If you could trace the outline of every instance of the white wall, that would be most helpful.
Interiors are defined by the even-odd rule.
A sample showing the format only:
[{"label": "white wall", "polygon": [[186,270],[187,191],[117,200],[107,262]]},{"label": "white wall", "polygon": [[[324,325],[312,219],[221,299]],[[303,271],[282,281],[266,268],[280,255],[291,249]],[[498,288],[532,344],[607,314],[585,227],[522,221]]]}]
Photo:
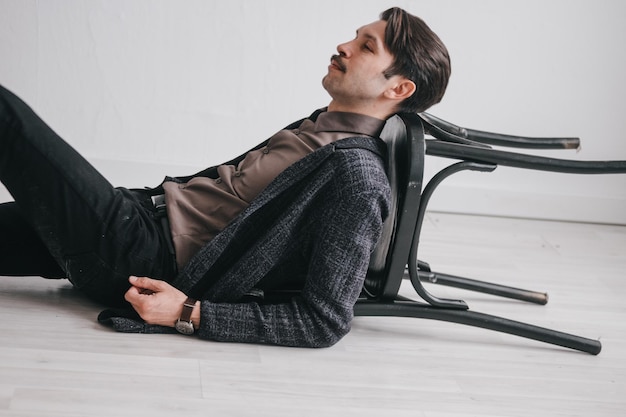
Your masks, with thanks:
[{"label": "white wall", "polygon": [[[55,130],[94,163],[116,185],[135,186],[156,185],[165,174],[182,175],[239,154],[289,122],[327,104],[329,98],[319,84],[337,44],[352,38],[357,27],[377,19],[378,13],[394,4],[424,18],[446,43],[453,58],[453,74],[446,98],[430,112],[465,127],[525,135],[581,136],[583,151],[546,151],[541,154],[574,159],[626,159],[625,81],[626,67],[626,3],[619,0],[533,0],[517,1],[485,0],[426,0],[422,1],[320,0],[314,2],[233,0],[226,1],[100,0],[0,0],[0,82],[26,100]],[[626,175],[587,176],[543,173],[501,167],[491,174],[463,173],[446,181],[432,201],[431,209],[451,211],[626,224]],[[430,157],[426,165],[429,176],[444,162]]]}]

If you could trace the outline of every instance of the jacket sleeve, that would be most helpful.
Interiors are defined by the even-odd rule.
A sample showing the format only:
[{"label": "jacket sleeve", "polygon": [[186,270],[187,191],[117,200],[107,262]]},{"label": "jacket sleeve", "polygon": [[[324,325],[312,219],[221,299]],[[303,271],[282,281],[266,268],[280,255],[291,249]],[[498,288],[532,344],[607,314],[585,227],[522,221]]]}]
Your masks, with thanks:
[{"label": "jacket sleeve", "polygon": [[387,214],[388,188],[346,184],[343,188],[335,189],[333,198],[325,199],[321,212],[314,224],[309,254],[307,275],[302,293],[281,304],[237,303],[220,303],[201,301],[201,321],[198,333],[201,338],[223,341],[261,343],[305,347],[325,347],[333,345],[348,333],[353,315],[353,307],[360,293],[369,264],[370,254],[380,234],[383,220]]}]

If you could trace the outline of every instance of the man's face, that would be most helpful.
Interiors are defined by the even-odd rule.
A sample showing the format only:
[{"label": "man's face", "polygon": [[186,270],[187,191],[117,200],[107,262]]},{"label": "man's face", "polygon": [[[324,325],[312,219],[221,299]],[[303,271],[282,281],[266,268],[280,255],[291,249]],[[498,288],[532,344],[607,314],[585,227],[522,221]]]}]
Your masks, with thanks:
[{"label": "man's face", "polygon": [[380,20],[357,29],[356,37],[351,41],[338,45],[337,50],[340,55],[333,55],[327,73],[322,82],[323,86],[335,101],[345,105],[352,103],[362,105],[380,98],[381,94],[389,87],[391,81],[384,77],[383,73],[393,62],[393,57],[384,44],[384,34],[387,22]]}]

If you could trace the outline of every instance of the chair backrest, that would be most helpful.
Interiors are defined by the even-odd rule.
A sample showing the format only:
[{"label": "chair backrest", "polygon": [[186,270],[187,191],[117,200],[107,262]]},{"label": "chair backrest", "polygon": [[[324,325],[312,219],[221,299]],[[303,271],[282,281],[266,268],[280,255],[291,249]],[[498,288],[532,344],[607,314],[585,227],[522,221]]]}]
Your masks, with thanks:
[{"label": "chair backrest", "polygon": [[415,237],[423,178],[425,147],[423,124],[417,114],[403,113],[391,117],[387,122],[380,137],[387,145],[387,174],[390,183],[392,195],[390,213],[383,226],[383,232],[371,257],[369,270],[365,280],[363,291],[370,297],[394,299],[400,287],[410,252],[412,242]]}]

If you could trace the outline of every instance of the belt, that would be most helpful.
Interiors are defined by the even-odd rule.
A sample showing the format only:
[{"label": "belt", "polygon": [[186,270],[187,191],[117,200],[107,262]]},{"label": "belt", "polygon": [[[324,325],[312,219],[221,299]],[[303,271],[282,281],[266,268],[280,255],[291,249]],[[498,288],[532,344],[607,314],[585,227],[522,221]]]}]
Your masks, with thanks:
[{"label": "belt", "polygon": [[175,251],[171,234],[171,230],[169,220],[167,216],[165,197],[164,193],[159,195],[151,196],[150,198],[154,207],[155,211],[155,218],[160,221],[167,246],[169,251],[171,255],[175,255]]}]

